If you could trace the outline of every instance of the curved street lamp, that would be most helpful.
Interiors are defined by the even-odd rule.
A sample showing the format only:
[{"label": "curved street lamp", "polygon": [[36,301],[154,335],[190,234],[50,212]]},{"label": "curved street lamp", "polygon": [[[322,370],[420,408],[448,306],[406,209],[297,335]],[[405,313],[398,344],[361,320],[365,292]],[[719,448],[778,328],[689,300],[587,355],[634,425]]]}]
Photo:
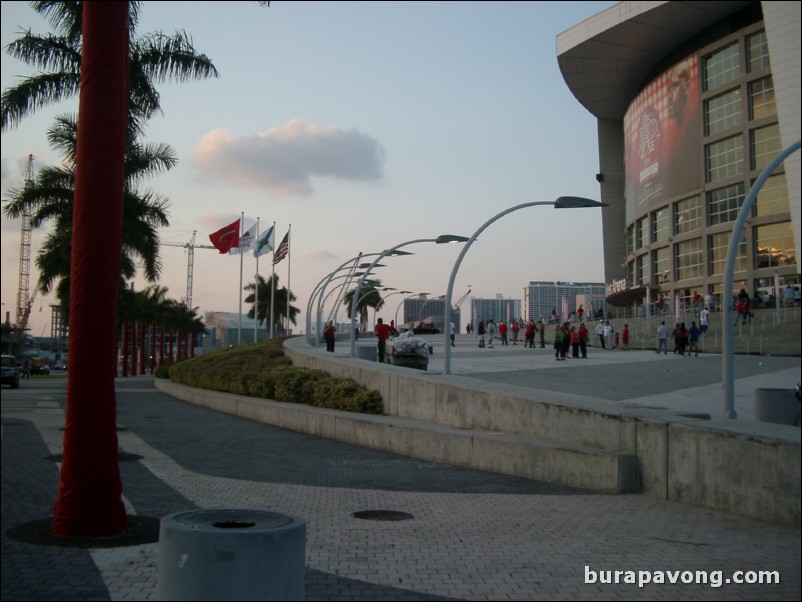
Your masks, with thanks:
[{"label": "curved street lamp", "polygon": [[444,348],[445,352],[444,359],[444,374],[451,374],[451,367],[450,325],[452,317],[452,294],[457,273],[464,257],[475,240],[486,228],[505,215],[524,208],[541,205],[550,205],[557,209],[568,208],[589,208],[606,206],[608,204],[581,197],[568,197],[560,197],[555,201],[538,201],[521,204],[510,208],[496,215],[482,225],[471,237],[462,249],[454,265],[449,281],[446,297],[445,320],[444,328],[445,334]]},{"label": "curved street lamp", "polygon": [[[403,251],[399,251],[400,248],[413,244],[425,242],[433,242],[437,244],[446,244],[458,242],[464,242],[468,240],[467,238],[455,235],[441,235],[433,239],[417,239],[398,244],[390,249],[383,251],[365,271],[358,284],[352,301],[351,318],[355,317],[360,297],[360,292],[369,273],[382,258],[389,256],[406,255],[411,254]],[[356,351],[355,329],[351,329],[350,340],[350,357],[355,357]]]},{"label": "curved street lamp", "polygon": [[[306,317],[307,343],[312,344],[310,340],[312,328],[311,327],[312,306],[315,298],[318,294],[322,295],[328,285],[334,278],[335,274],[349,266],[349,264],[354,263],[363,257],[369,257],[377,254],[375,253],[366,255],[362,253],[349,259],[333,271],[326,275],[315,286],[309,298]],[[320,328],[320,320],[319,316],[320,310],[320,305],[318,303],[316,325],[316,331],[319,332]],[[366,263],[350,266],[351,269],[363,269],[371,264]]]},{"label": "curved street lamp", "polygon": [[405,301],[412,298],[416,296],[428,295],[429,293],[425,292],[413,293],[411,291],[407,291],[407,293],[411,293],[409,297],[405,297],[398,305],[395,313],[394,321],[397,327],[398,323],[398,313],[401,307]]},{"label": "curved street lamp", "polygon": [[723,298],[722,317],[722,383],[724,407],[724,419],[737,419],[737,414],[734,407],[734,326],[729,313],[734,281],[734,274],[738,248],[746,221],[750,215],[758,194],[764,183],[784,160],[794,152],[800,149],[800,141],[798,140],[785,149],[773,160],[766,166],[750,189],[739,212],[731,234],[725,266],[722,293]]}]

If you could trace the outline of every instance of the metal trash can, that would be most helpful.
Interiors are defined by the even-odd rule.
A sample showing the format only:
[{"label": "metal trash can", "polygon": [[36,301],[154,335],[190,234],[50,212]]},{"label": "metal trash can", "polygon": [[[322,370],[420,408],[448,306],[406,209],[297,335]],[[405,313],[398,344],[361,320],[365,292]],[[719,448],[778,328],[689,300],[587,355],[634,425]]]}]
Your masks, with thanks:
[{"label": "metal trash can", "polygon": [[800,426],[800,402],[797,398],[793,389],[780,389],[760,388],[755,390],[754,407],[756,420],[761,421],[789,425]]},{"label": "metal trash can", "polygon": [[304,600],[304,594],[306,521],[299,517],[275,512],[241,509],[207,509],[175,513],[162,518],[160,525],[158,581],[158,599],[163,600]]}]

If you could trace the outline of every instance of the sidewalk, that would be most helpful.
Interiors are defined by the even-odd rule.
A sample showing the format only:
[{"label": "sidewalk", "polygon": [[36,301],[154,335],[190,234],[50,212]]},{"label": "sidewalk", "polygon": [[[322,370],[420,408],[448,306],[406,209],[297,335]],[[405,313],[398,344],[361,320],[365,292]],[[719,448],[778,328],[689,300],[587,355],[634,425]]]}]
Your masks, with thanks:
[{"label": "sidewalk", "polygon": [[[120,463],[128,514],[158,518],[170,513],[198,508],[255,508],[296,514],[307,519],[306,600],[370,600],[693,599],[800,600],[800,531],[637,495],[613,496],[541,484],[517,478],[429,463],[281,430],[182,403],[156,391],[148,377],[117,380],[120,449],[142,459]],[[155,600],[158,543],[116,548],[89,549],[40,546],[11,540],[6,533],[15,526],[48,517],[55,499],[59,473],[51,455],[60,453],[66,382],[34,380],[2,393],[2,600]],[[720,357],[681,358],[645,352],[591,350],[589,359],[555,363],[552,350],[510,348],[478,349],[468,338],[460,340],[452,365],[453,374],[551,390],[563,390],[635,406],[651,404],[704,411],[720,409]],[[799,377],[799,358],[738,358],[736,387],[738,416],[746,416],[750,389],[768,384],[780,388]],[[646,584],[606,583],[609,571],[648,571],[653,581],[666,571],[684,571],[674,583]],[[735,584],[736,571],[778,571],[780,584]],[[399,522],[360,520],[352,515],[365,509],[407,512],[413,518]],[[429,367],[433,377],[442,366],[442,350],[434,339],[435,352]],[[708,583],[693,583],[706,575]]]}]

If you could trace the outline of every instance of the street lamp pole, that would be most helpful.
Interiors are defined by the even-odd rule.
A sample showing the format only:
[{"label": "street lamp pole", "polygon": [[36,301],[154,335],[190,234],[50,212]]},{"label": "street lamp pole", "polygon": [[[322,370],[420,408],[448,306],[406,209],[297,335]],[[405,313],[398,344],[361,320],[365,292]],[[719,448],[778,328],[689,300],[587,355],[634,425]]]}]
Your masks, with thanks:
[{"label": "street lamp pole", "polygon": [[602,207],[608,204],[581,197],[560,197],[555,201],[538,201],[521,204],[507,209],[496,215],[483,224],[468,240],[455,261],[450,277],[446,295],[445,321],[444,328],[445,333],[444,348],[444,374],[451,374],[451,367],[450,325],[452,320],[452,295],[457,273],[464,257],[477,237],[488,227],[503,216],[521,209],[542,205],[549,205],[555,208],[581,208]]},{"label": "street lamp pole", "polygon": [[[418,239],[404,242],[382,252],[365,271],[358,284],[352,300],[351,319],[355,319],[360,297],[360,293],[368,275],[378,262],[385,257],[392,255],[410,254],[399,250],[403,247],[413,244],[427,242],[433,242],[437,244],[445,244],[455,242],[463,242],[467,240],[465,237],[452,235],[441,235],[433,239]],[[353,358],[356,354],[356,343],[354,330],[352,328],[350,339],[350,357]]]},{"label": "street lamp pole", "polygon": [[[798,140],[785,149],[773,160],[764,169],[749,191],[740,210],[732,231],[725,265],[722,295],[722,365],[724,418],[731,419],[737,419],[737,414],[734,408],[734,328],[729,311],[732,299],[735,265],[739,243],[747,219],[750,215],[758,194],[764,183],[784,160],[794,152],[800,149],[800,141]],[[777,303],[781,301],[778,296]]]}]

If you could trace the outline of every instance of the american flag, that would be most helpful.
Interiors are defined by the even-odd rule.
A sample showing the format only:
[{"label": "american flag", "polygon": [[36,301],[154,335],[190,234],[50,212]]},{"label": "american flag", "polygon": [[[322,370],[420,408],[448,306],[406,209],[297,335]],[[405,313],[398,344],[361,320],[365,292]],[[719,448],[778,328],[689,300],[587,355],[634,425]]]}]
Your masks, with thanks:
[{"label": "american flag", "polygon": [[282,241],[275,250],[273,260],[273,265],[277,264],[287,256],[289,252],[289,230],[288,232],[282,240]]}]

